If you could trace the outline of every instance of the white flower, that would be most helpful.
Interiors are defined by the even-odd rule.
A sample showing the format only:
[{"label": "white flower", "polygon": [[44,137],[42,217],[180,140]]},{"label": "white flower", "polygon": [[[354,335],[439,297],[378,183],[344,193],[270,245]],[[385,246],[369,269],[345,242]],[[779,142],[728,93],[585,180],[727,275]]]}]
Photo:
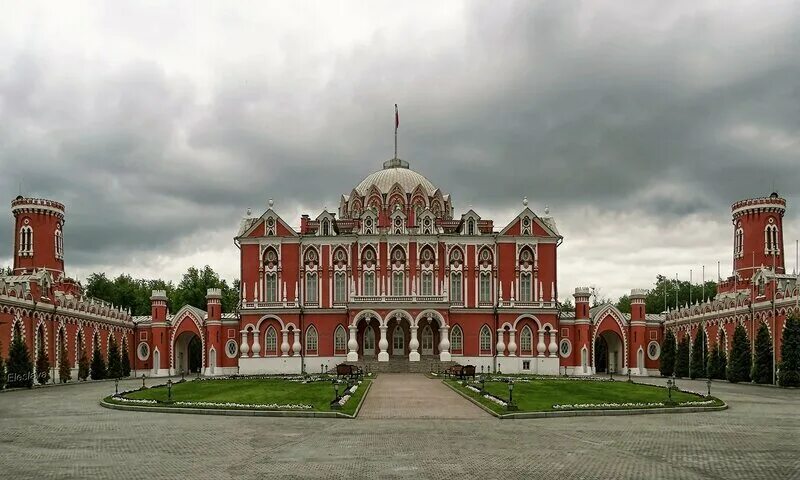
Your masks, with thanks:
[{"label": "white flower", "polygon": [[220,403],[216,402],[190,401],[178,401],[173,403],[175,405],[195,407],[230,408],[259,409],[297,410],[306,410],[314,408],[310,405],[300,404],[243,404],[232,402],[228,402]]},{"label": "white flower", "polygon": [[552,408],[556,410],[569,409],[587,409],[610,408],[626,408],[659,407],[665,406],[663,402],[651,402],[647,403],[631,402],[625,403],[614,403],[570,404],[555,404]]}]

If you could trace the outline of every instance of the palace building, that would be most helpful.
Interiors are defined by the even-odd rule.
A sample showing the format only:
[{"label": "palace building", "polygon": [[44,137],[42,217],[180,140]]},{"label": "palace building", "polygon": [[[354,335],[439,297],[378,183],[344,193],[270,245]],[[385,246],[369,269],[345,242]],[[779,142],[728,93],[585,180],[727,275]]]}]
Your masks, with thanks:
[{"label": "palace building", "polygon": [[[698,328],[707,330],[710,345],[716,341],[728,342],[735,322],[746,322],[751,333],[756,322],[767,322],[772,332],[781,330],[788,309],[797,307],[797,276],[786,275],[783,260],[782,220],[786,202],[776,195],[734,203],[734,276],[720,284],[720,294],[709,302],[655,315],[645,313],[645,290],[632,289],[630,315],[609,304],[590,308],[588,287],[574,290],[575,312],[563,312],[558,301],[557,257],[562,238],[547,208],[535,213],[524,199],[521,211],[501,229],[471,209],[456,216],[450,195],[396,157],[341,196],[338,211],[300,217],[299,231],[289,226],[270,200],[265,213],[244,217],[234,242],[240,251],[241,298],[237,312],[222,313],[219,290],[209,289],[205,311],[189,305],[170,313],[165,291],[153,291],[151,316],[136,317],[103,301],[85,297],[78,283],[64,275],[64,205],[50,200],[18,197],[11,204],[16,223],[13,274],[0,277],[0,353],[6,357],[14,330],[22,334],[32,352],[46,348],[52,365],[57,365],[60,345],[67,344],[69,362],[76,369],[81,352],[98,344],[105,355],[111,337],[128,346],[135,375],[162,376],[190,371],[192,364],[202,365],[203,375],[291,373],[325,371],[344,361],[386,371],[431,371],[454,362],[507,373],[588,375],[608,371],[636,375],[657,374],[664,329],[673,329],[680,335],[695,335]],[[199,344],[199,358],[190,360],[190,343]]]}]

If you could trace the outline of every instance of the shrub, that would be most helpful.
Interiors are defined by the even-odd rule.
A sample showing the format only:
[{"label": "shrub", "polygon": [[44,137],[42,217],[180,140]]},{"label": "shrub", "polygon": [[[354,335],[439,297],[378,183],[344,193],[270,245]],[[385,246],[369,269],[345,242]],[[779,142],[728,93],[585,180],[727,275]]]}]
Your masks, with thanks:
[{"label": "shrub", "polygon": [[36,359],[36,379],[39,384],[46,384],[50,379],[50,368],[49,359],[44,342],[44,336],[40,334]]},{"label": "shrub", "polygon": [[727,353],[724,346],[718,346],[720,359],[719,367],[716,378],[724,381],[727,377]]},{"label": "shrub", "polygon": [[108,353],[108,370],[107,374],[109,378],[120,378],[122,375],[122,366],[118,347],[114,337],[112,335],[109,340]]},{"label": "shrub", "polygon": [[687,334],[678,345],[677,349],[675,367],[675,376],[680,377],[685,377],[689,376],[689,368],[690,356],[688,335]]},{"label": "shrub", "polygon": [[730,355],[730,360],[727,370],[727,379],[732,383],[750,380],[750,373],[751,355],[746,332],[744,325],[740,323],[736,327],[734,331],[733,342]]},{"label": "shrub", "polygon": [[674,372],[675,365],[676,345],[675,335],[671,331],[667,331],[661,347],[660,365],[659,369],[662,376],[671,376]]},{"label": "shrub", "polygon": [[94,380],[100,380],[106,378],[107,372],[106,364],[101,354],[99,336],[95,334],[94,348],[90,372],[91,378]]},{"label": "shrub", "polygon": [[71,370],[69,364],[68,357],[68,353],[65,340],[60,343],[59,360],[59,378],[61,383],[65,383],[71,380]]},{"label": "shrub", "polygon": [[[0,356],[0,389],[3,389],[5,385],[6,380],[5,367],[5,363],[1,355]],[[2,346],[0,343],[0,351],[2,351]]]},{"label": "shrub", "polygon": [[86,354],[86,351],[82,349],[81,351],[81,355],[78,362],[78,376],[79,380],[85,381],[88,377],[90,373],[90,368],[89,361]]},{"label": "shrub", "polygon": [[18,387],[24,387],[31,388],[33,385],[33,365],[29,351],[23,339],[18,325],[16,325],[14,331],[14,336],[9,351],[9,358],[6,366],[8,379],[7,386],[11,388]]},{"label": "shrub", "polygon": [[707,376],[710,378],[719,378],[720,362],[720,349],[719,345],[715,345],[714,347],[710,349],[708,353],[707,364]]},{"label": "shrub", "polygon": [[122,371],[122,377],[129,377],[131,372],[130,358],[129,355],[127,341],[123,340],[122,347],[121,355]]},{"label": "shrub", "polygon": [[756,383],[767,384],[773,383],[773,353],[769,331],[765,323],[760,324],[755,341],[755,360],[753,368],[753,379]]},{"label": "shrub", "polygon": [[691,353],[690,370],[690,378],[694,379],[706,375],[706,358],[707,358],[705,350],[705,335],[703,329],[698,327],[698,331],[693,342]]},{"label": "shrub", "polygon": [[796,314],[792,314],[786,320],[786,324],[783,332],[781,349],[780,382],[780,386],[800,386],[800,319]]}]

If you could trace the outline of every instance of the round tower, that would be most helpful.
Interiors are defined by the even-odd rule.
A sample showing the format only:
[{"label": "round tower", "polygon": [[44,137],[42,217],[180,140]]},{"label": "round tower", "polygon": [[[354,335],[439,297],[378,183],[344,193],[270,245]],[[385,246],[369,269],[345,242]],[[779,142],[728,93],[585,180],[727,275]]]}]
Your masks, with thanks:
[{"label": "round tower", "polygon": [[782,222],[786,207],[786,200],[773,192],[769,197],[752,198],[739,201],[732,205],[732,217],[734,232],[734,252],[733,259],[734,271],[740,280],[749,281],[752,277],[754,270],[762,266],[770,268],[774,265],[777,273],[785,273]]},{"label": "round tower", "polygon": [[65,208],[63,204],[51,200],[18,196],[12,201],[11,210],[15,218],[14,262],[13,273],[19,275],[39,269],[45,269],[51,272],[56,279],[64,274],[63,247],[63,229],[65,213]]}]

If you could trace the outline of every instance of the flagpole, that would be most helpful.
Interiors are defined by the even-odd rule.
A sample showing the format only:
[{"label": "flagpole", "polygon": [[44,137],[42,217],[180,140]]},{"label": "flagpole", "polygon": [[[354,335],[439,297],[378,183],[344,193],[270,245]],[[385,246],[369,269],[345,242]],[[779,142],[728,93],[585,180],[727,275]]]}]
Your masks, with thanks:
[{"label": "flagpole", "polygon": [[395,105],[395,122],[394,143],[394,159],[397,159],[397,135],[399,124],[399,116],[398,107],[396,103]]},{"label": "flagpole", "polygon": [[705,290],[704,275],[704,271],[705,267],[703,264],[702,269],[702,275],[701,279],[702,291],[702,301],[704,304],[705,300]]}]

